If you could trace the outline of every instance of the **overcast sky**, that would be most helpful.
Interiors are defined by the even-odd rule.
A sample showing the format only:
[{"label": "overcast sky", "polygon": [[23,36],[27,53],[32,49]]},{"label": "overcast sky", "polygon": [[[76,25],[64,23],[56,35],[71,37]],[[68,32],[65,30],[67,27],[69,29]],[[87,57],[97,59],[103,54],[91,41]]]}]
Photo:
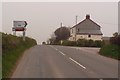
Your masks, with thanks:
[{"label": "overcast sky", "polygon": [[[118,3],[116,2],[78,2],[60,2],[56,3],[56,2],[35,2],[4,2],[2,5],[2,21],[3,25],[2,30],[3,32],[12,34],[13,20],[25,20],[28,22],[27,29],[27,36],[32,37],[36,39],[38,43],[41,43],[42,41],[46,41],[55,30],[60,27],[60,24],[62,21],[63,25],[71,27],[74,25],[75,25],[75,17],[77,14],[78,18],[78,22],[79,22],[85,19],[86,14],[90,14],[92,20],[94,21],[101,26],[101,31],[102,29],[103,36],[113,36],[111,35],[115,32],[118,32]],[[19,32],[18,35],[21,35]]]}]

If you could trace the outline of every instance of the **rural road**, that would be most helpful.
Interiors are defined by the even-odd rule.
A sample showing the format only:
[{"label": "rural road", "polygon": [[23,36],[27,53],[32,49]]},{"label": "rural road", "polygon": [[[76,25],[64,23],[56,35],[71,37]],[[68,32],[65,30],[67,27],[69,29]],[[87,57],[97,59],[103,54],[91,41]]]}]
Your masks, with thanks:
[{"label": "rural road", "polygon": [[44,45],[38,45],[36,46],[35,46],[26,51],[25,52],[18,65],[12,76],[12,78],[118,78],[118,61],[113,59],[104,57],[96,53],[99,51],[99,48],[86,48],[68,47],[62,46]]}]

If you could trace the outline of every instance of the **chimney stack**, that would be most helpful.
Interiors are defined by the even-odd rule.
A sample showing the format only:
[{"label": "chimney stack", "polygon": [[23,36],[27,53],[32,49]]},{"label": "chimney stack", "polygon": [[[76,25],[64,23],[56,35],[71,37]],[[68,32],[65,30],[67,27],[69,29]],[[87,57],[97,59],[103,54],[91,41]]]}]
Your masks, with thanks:
[{"label": "chimney stack", "polygon": [[86,16],[86,19],[90,19],[90,15],[88,13]]}]

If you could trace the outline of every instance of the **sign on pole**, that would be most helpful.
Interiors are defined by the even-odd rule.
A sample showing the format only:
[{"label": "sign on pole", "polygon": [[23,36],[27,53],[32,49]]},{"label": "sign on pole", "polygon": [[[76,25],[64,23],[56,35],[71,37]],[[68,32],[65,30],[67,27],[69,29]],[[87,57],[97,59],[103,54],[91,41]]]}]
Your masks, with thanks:
[{"label": "sign on pole", "polygon": [[12,30],[15,35],[16,35],[16,31],[22,31],[23,33],[23,39],[25,42],[25,34],[27,23],[26,21],[13,21],[13,26]]},{"label": "sign on pole", "polygon": [[25,21],[13,21],[14,28],[15,27],[26,27],[27,26],[27,22]]}]

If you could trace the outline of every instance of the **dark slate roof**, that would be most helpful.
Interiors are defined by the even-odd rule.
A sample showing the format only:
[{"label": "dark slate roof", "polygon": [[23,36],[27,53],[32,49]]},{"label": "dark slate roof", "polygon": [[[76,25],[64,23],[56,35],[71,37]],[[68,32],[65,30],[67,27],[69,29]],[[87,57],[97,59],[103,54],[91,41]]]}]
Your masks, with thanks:
[{"label": "dark slate roof", "polygon": [[102,32],[99,30],[80,30],[80,31],[76,33],[78,34],[87,34],[98,35],[102,35]]},{"label": "dark slate roof", "polygon": [[86,19],[85,19],[79,23],[72,27],[72,28],[77,27],[75,28],[80,30],[79,31],[77,34],[95,34],[102,35],[102,32],[100,30],[101,26],[100,28],[100,25],[99,25],[93,21],[91,20],[89,15],[86,15]]},{"label": "dark slate roof", "polygon": [[110,40],[110,37],[102,37],[102,40]]},{"label": "dark slate roof", "polygon": [[[72,27],[73,28],[79,26],[84,23],[85,24],[87,25],[88,22],[90,22],[94,25],[100,27],[100,25],[99,25],[90,19],[86,19],[77,24]],[[81,27],[82,27],[82,26],[81,25]]]}]

